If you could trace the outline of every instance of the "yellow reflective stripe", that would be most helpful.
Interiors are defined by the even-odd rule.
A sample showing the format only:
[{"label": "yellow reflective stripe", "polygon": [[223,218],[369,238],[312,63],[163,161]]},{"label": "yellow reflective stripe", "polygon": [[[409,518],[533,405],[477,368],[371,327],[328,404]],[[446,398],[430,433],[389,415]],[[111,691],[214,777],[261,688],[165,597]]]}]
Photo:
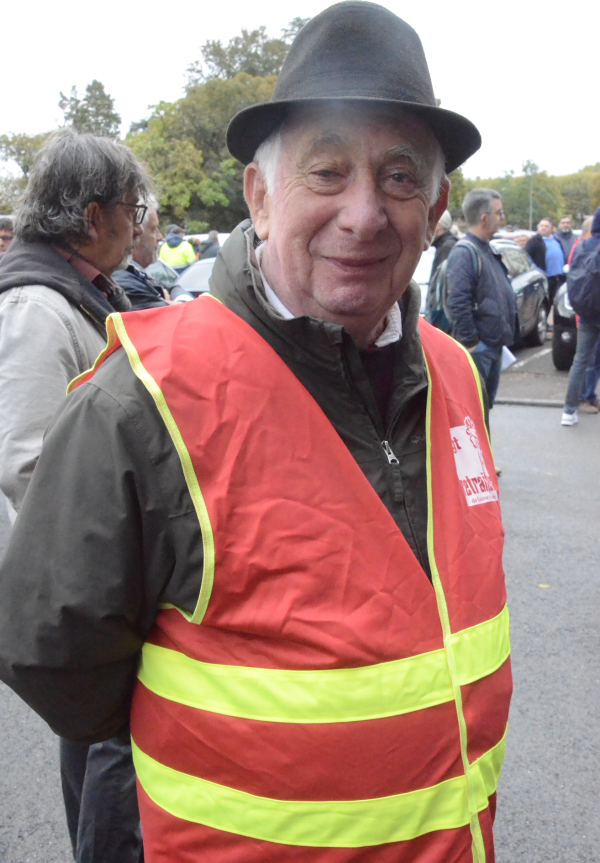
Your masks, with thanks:
[{"label": "yellow reflective stripe", "polygon": [[445,652],[453,689],[457,715],[461,753],[467,788],[467,801],[472,839],[472,847],[473,863],[485,863],[486,857],[482,833],[478,815],[477,798],[477,788],[472,767],[469,762],[468,755],[467,727],[462,704],[462,696],[453,645],[448,609],[435,557],[431,452],[431,426],[432,380],[427,357],[425,359],[428,381],[426,416],[426,459],[428,514],[427,533],[427,544],[430,567],[443,634]]},{"label": "yellow reflective stripe", "polygon": [[[306,671],[270,669],[205,663],[192,659],[177,651],[145,643],[138,675],[142,683],[155,694],[172,701],[211,712],[255,720],[294,723],[329,723],[368,720],[411,712],[453,700],[454,694],[444,649],[438,650],[403,659],[365,667]],[[460,684],[466,684],[486,676],[499,668],[509,655],[508,613],[506,607],[498,616],[481,624],[454,634],[451,639],[457,657]]]},{"label": "yellow reflective stripe", "polygon": [[82,379],[94,373],[105,358],[107,354],[113,347],[118,339],[111,321],[112,315],[107,318],[106,324],[107,336],[107,343],[96,359],[92,367],[74,378],[69,384],[67,388],[67,395],[78,386]]},{"label": "yellow reflective stripe", "polygon": [[172,439],[182,465],[184,475],[201,528],[204,555],[202,583],[196,607],[192,615],[182,611],[181,613],[192,623],[201,623],[206,611],[212,590],[214,575],[214,564],[215,560],[214,539],[210,520],[206,506],[192,463],[189,453],[161,390],[154,379],[145,368],[134,345],[128,335],[121,314],[115,313],[110,318],[123,347],[127,354],[133,371],[146,388],[152,397]]},{"label": "yellow reflective stripe", "polygon": [[[465,776],[461,775],[433,786],[402,794],[366,800],[318,801],[287,801],[257,796],[180,772],[159,763],[143,752],[132,742],[133,759],[138,778],[144,790],[157,805],[175,817],[231,833],[280,844],[315,847],[364,847],[409,840],[433,831],[466,826],[470,820]],[[489,796],[495,791],[504,753],[504,738],[472,765],[477,810],[487,808]]]}]

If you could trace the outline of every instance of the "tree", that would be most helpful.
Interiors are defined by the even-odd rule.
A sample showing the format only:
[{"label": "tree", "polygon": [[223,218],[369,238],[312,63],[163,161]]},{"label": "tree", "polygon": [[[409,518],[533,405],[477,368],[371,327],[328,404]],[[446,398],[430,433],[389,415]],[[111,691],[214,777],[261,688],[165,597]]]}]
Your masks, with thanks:
[{"label": "tree", "polygon": [[[230,79],[212,78],[201,85],[187,89],[186,96],[174,103],[162,103],[154,107],[153,115],[146,121],[148,131],[130,132],[125,141],[146,164],[153,176],[157,170],[161,178],[157,181],[159,202],[166,215],[174,220],[187,219],[204,222],[222,231],[230,230],[248,215],[242,189],[243,167],[230,156],[226,146],[226,131],[230,118],[240,110],[252,104],[270,100],[276,80],[275,76],[255,77],[243,72]],[[171,147],[179,147],[178,142],[185,142],[190,161],[187,165],[182,158],[171,161],[169,170],[165,170],[165,160]],[[191,192],[187,206],[183,207],[185,196],[181,193],[189,179]],[[200,181],[199,168],[208,184]]]},{"label": "tree", "polygon": [[61,91],[58,105],[64,115],[64,126],[71,126],[79,132],[92,134],[104,137],[118,138],[120,129],[121,117],[114,109],[114,99],[106,92],[102,83],[95,79],[86,88],[85,94],[80,98],[75,85],[71,89],[71,94],[68,98]]},{"label": "tree", "polygon": [[465,196],[468,190],[466,181],[461,168],[459,167],[449,175],[451,184],[449,197],[448,208],[454,220],[459,219],[462,215],[462,204]]},{"label": "tree", "polygon": [[188,88],[197,86],[213,78],[231,79],[242,72],[255,77],[266,77],[279,74],[291,43],[301,28],[309,20],[297,17],[292,20],[287,28],[282,30],[282,37],[272,38],[268,36],[264,25],[250,31],[244,28],[239,36],[234,37],[224,46],[220,40],[209,40],[201,48],[202,59],[191,64],[188,68]]},{"label": "tree", "polygon": [[16,163],[20,169],[24,178],[27,178],[37,155],[50,133],[41,133],[36,135],[20,134],[8,134],[0,136],[0,159],[5,162],[11,161]]},{"label": "tree", "polygon": [[16,209],[19,199],[26,186],[28,177],[36,157],[47,138],[49,133],[41,133],[36,135],[18,134],[7,134],[0,136],[0,161],[7,163],[15,163],[21,171],[20,175],[16,175],[6,172],[0,177],[0,213],[10,213]]}]

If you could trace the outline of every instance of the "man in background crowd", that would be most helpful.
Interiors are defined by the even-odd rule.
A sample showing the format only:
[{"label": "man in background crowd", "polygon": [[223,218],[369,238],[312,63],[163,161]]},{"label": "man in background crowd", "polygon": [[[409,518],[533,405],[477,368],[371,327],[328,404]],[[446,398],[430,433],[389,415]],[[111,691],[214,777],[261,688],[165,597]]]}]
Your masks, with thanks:
[{"label": "man in background crowd", "polygon": [[185,230],[177,225],[172,224],[167,229],[167,236],[164,243],[160,246],[159,257],[162,261],[170,266],[180,273],[190,265],[196,261],[196,254],[192,244],[188,241],[184,240]]},{"label": "man in background crowd", "polygon": [[[114,311],[126,311],[132,307],[122,288],[110,277],[142,233],[141,221],[146,208],[138,203],[149,195],[149,181],[130,149],[107,139],[63,130],[52,137],[41,150],[30,175],[25,195],[16,217],[14,241],[0,263],[0,488],[10,502],[12,521],[21,507],[39,455],[47,425],[64,399],[69,381],[90,368],[106,343],[105,319]],[[131,748],[127,733],[95,745],[61,739],[60,750],[62,786],[69,832],[76,863],[139,863],[142,849]],[[65,596],[53,606],[43,591],[28,603],[27,614],[31,625],[45,611],[61,618]],[[63,662],[80,670],[86,663],[85,651],[64,658],[47,647],[40,650],[50,677]],[[86,454],[101,470],[104,465],[102,450]],[[79,488],[78,495],[95,497],[93,488]],[[32,658],[21,654],[19,664],[29,668]],[[52,698],[53,685],[48,684],[43,697]],[[67,591],[76,596],[77,586]]]},{"label": "man in background crowd", "polygon": [[432,276],[442,262],[447,259],[452,249],[459,239],[453,235],[450,230],[452,226],[452,217],[449,211],[446,209],[436,227],[435,235],[431,245],[436,249],[432,267]]},{"label": "man in background crowd", "polygon": [[568,261],[571,252],[577,241],[577,239],[572,229],[572,221],[570,216],[566,216],[560,219],[558,230],[555,235],[555,239],[560,243],[566,261]]},{"label": "man in background crowd", "polygon": [[527,243],[525,248],[534,264],[546,274],[548,281],[549,300],[552,305],[557,289],[564,280],[564,275],[563,271],[566,260],[562,244],[553,236],[553,221],[549,218],[543,218],[538,225],[538,232]]},{"label": "man in background crowd", "polygon": [[163,238],[159,225],[159,221],[156,203],[150,203],[142,224],[143,232],[133,250],[130,258],[126,267],[115,272],[113,277],[116,282],[122,286],[130,300],[133,309],[155,308],[167,305],[168,294],[158,281],[144,270],[156,261],[158,256],[158,245]]},{"label": "man in background crowd", "polygon": [[[594,372],[586,381],[588,369],[593,368],[597,355],[597,346],[600,340],[600,282],[598,278],[598,263],[600,259],[600,206],[594,215],[591,227],[591,237],[578,244],[573,256],[569,274],[569,297],[578,317],[577,344],[575,356],[571,367],[561,424],[565,426],[572,426],[578,424],[578,409],[585,413],[599,413],[594,390],[597,379],[593,380]],[[587,266],[576,274],[575,269],[584,254],[593,266]],[[577,291],[581,305],[575,302],[573,279],[581,282],[583,292]],[[592,382],[592,398],[580,403],[585,382],[589,391]]]},{"label": "man in background crowd", "polygon": [[200,259],[212,258],[216,257],[220,248],[218,231],[214,230],[211,230],[208,235],[208,239],[202,245],[200,255]]},{"label": "man in background crowd", "polygon": [[465,196],[463,210],[468,230],[461,243],[455,246],[449,254],[447,277],[448,284],[447,303],[453,321],[453,335],[470,353],[485,383],[490,408],[493,406],[500,379],[502,348],[514,344],[516,329],[516,307],[514,293],[500,255],[490,247],[490,240],[502,224],[504,216],[501,196],[493,189],[474,189]]},{"label": "man in background crowd", "polygon": [[13,238],[13,218],[6,216],[8,217],[0,217],[0,257],[7,251]]}]

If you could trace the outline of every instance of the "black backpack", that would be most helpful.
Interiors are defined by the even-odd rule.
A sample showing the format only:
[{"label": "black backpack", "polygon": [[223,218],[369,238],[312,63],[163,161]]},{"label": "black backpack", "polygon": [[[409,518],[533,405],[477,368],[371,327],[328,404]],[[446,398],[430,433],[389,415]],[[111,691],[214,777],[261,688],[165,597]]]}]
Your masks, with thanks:
[{"label": "black backpack", "polygon": [[[447,297],[448,287],[447,280],[448,258],[441,263],[431,275],[428,290],[425,316],[427,321],[437,328],[448,334],[452,334],[452,318],[447,306]],[[477,273],[477,281],[481,277],[482,267],[482,261],[481,256],[476,248],[469,240],[464,239],[457,242],[450,253],[460,246],[469,248],[472,255]]]},{"label": "black backpack", "polygon": [[575,255],[567,277],[567,291],[570,302],[574,310],[580,317],[591,320],[600,319],[600,243],[595,243],[591,248],[587,246],[585,241]]}]

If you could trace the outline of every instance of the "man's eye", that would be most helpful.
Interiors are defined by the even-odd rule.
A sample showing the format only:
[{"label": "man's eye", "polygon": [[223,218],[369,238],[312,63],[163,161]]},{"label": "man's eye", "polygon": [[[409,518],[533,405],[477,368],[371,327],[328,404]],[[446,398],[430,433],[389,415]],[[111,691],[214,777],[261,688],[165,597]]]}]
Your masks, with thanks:
[{"label": "man's eye", "polygon": [[414,195],[418,187],[417,180],[411,174],[401,171],[394,171],[385,177],[383,183],[385,191],[392,196],[405,198]]}]

